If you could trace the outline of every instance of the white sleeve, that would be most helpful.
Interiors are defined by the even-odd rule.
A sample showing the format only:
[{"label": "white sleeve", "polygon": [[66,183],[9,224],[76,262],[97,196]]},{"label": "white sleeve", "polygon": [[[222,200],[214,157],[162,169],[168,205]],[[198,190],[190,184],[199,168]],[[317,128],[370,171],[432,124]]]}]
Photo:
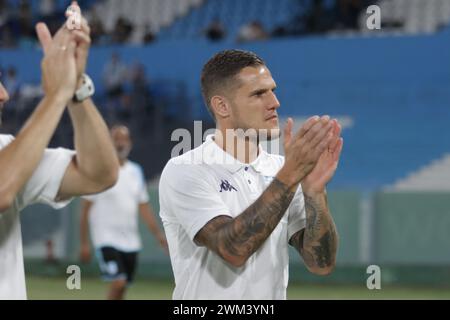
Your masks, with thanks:
[{"label": "white sleeve", "polygon": [[93,194],[91,195],[85,195],[80,197],[81,199],[86,200],[90,202],[95,202],[96,198],[97,200],[98,194]]},{"label": "white sleeve", "polygon": [[300,184],[295,195],[289,207],[288,220],[288,240],[290,240],[293,235],[297,232],[305,228],[306,224],[306,215],[304,199],[302,190]]},{"label": "white sleeve", "polygon": [[149,197],[146,185],[144,184],[143,183],[139,197],[139,204],[149,203]]},{"label": "white sleeve", "polygon": [[222,200],[216,187],[212,184],[210,173],[199,165],[191,164],[176,164],[169,162],[163,172],[161,177],[159,190],[160,194],[161,218],[166,219],[175,218],[176,222],[182,226],[192,241],[196,235],[209,221],[218,216],[223,215],[231,216],[229,209]]},{"label": "white sleeve", "polygon": [[139,204],[147,203],[149,202],[149,198],[146,181],[145,178],[142,167],[138,165],[139,174],[139,178],[141,182],[141,188],[139,196]]},{"label": "white sleeve", "polygon": [[60,209],[69,203],[70,200],[59,202],[54,202],[67,168],[76,152],[71,150],[60,148],[57,149],[46,149],[40,162],[37,168],[18,196],[19,206],[21,208],[34,203],[42,203],[47,204],[56,209]]}]

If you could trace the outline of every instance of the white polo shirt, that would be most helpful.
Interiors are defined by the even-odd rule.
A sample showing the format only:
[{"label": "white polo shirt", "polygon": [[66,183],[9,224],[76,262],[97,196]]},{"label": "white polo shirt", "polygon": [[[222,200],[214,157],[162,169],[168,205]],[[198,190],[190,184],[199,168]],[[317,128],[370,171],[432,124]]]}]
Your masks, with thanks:
[{"label": "white polo shirt", "polygon": [[174,299],[286,299],[289,268],[288,242],[290,237],[305,226],[305,215],[303,194],[299,188],[287,211],[270,236],[256,252],[249,258],[244,266],[239,268],[233,267],[207,248],[196,245],[193,240],[198,231],[213,218],[222,215],[236,217],[252,204],[268,186],[281,168],[285,159],[281,156],[267,153],[261,147],[258,158],[251,164],[241,163],[224,151],[209,136],[201,146],[178,157],[172,158],[167,164],[160,179],[160,215],[163,222],[170,251],[170,255],[176,286],[173,295]]},{"label": "white polo shirt", "polygon": [[131,161],[128,161],[120,168],[118,180],[115,186],[102,193],[96,195],[82,197],[93,202],[89,215],[90,234],[94,247],[98,248],[106,246],[111,246],[119,250],[126,252],[134,252],[141,249],[141,243],[138,226],[138,220],[139,204],[147,203],[149,199],[146,184],[141,166]]},{"label": "white polo shirt", "polygon": [[[26,292],[21,233],[20,219],[19,212],[28,205],[35,203],[44,203],[49,205],[56,209],[64,207],[69,201],[57,203],[54,201],[67,168],[72,159],[75,152],[70,150],[60,148],[58,149],[47,149],[44,154],[40,163],[27,183],[17,196],[12,206],[6,211],[0,214],[0,300],[11,299],[26,299]],[[14,140],[14,136],[4,135],[0,135],[0,149],[2,149]]]}]

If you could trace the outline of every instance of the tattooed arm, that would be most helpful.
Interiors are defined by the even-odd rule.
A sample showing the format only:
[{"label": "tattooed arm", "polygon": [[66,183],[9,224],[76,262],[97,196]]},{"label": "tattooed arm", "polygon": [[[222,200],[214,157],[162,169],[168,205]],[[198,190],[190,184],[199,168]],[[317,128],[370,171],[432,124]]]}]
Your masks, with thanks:
[{"label": "tattooed arm", "polygon": [[306,215],[306,227],[293,235],[290,240],[290,244],[295,247],[302,257],[309,271],[315,274],[322,275],[327,275],[331,273],[335,266],[338,243],[338,236],[334,222],[328,208],[327,197],[325,193],[312,196],[304,194]]},{"label": "tattooed arm", "polygon": [[213,219],[209,222],[199,231],[194,240],[200,245],[203,245],[214,251],[226,261],[236,267],[244,265],[247,260],[263,243],[268,238],[279,222],[287,209],[295,194],[295,188],[289,188],[286,184],[275,178],[271,184],[255,202],[236,218],[232,218],[227,216],[219,216]]},{"label": "tattooed arm", "polygon": [[198,245],[205,246],[216,253],[232,265],[236,267],[242,266],[252,254],[256,252],[277,226],[292,201],[300,181],[312,171],[320,155],[332,139],[328,134],[332,129],[333,125],[328,117],[312,117],[304,124],[296,136],[292,137],[290,132],[293,124],[292,120],[288,121],[285,131],[285,142],[289,143],[290,148],[286,148],[286,161],[274,180],[258,199],[238,216],[234,218],[226,216],[218,216],[207,223],[197,234],[194,239]]},{"label": "tattooed arm", "polygon": [[331,180],[337,168],[344,141],[340,138],[341,126],[336,122],[334,122],[333,133],[333,138],[327,149],[321,155],[314,168],[301,182],[305,202],[306,220],[306,227],[292,236],[289,243],[294,246],[301,255],[308,269],[315,274],[326,275],[332,272],[335,266],[338,243],[338,237],[335,225],[328,206],[325,188],[326,184]]}]

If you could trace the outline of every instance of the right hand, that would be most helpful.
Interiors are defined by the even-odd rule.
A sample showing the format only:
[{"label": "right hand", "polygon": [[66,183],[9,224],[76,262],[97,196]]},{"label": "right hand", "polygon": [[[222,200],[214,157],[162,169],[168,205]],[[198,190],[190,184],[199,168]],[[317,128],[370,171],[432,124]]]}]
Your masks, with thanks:
[{"label": "right hand", "polygon": [[[77,68],[77,74],[79,87],[81,84],[82,76],[85,72],[87,61],[88,56],[91,43],[90,32],[90,28],[86,19],[82,16],[81,9],[76,1],[72,1],[72,3],[67,10],[71,10],[73,12],[77,12],[80,16],[80,28],[78,29],[76,28],[70,31],[75,38],[77,44],[75,53]],[[66,11],[66,17],[69,19],[68,11]]]},{"label": "right hand", "polygon": [[72,98],[75,92],[77,84],[77,72],[75,52],[76,50],[76,41],[74,37],[65,26],[60,28],[53,39],[48,28],[43,22],[36,25],[36,31],[40,42],[44,51],[44,56],[41,63],[42,73],[42,85],[46,97],[58,98],[62,100],[66,103]]},{"label": "right hand", "polygon": [[284,138],[285,162],[283,167],[277,176],[279,180],[296,189],[301,180],[311,172],[315,166],[320,156],[330,143],[333,137],[332,131],[333,126],[329,116],[320,117],[316,116],[308,119],[303,125],[295,136],[292,135],[293,120],[289,118],[284,130]]},{"label": "right hand", "polygon": [[169,249],[167,240],[165,236],[163,235],[159,235],[157,238],[160,245],[166,253],[169,253]]},{"label": "right hand", "polygon": [[80,251],[80,258],[81,262],[86,263],[90,262],[91,256],[90,248],[89,245],[82,245]]}]

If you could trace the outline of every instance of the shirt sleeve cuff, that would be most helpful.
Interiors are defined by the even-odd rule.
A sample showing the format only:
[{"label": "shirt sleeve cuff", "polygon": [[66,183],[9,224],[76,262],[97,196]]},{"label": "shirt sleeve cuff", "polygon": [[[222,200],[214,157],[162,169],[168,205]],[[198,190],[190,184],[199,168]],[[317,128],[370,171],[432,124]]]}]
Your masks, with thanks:
[{"label": "shirt sleeve cuff", "polygon": [[232,218],[233,218],[230,214],[226,213],[222,213],[218,214],[216,213],[212,213],[208,215],[203,215],[192,224],[190,228],[187,232],[191,240],[194,241],[194,239],[198,232],[210,221],[215,218],[219,216],[228,216]]},{"label": "shirt sleeve cuff", "polygon": [[54,167],[54,171],[52,171],[49,185],[51,186],[42,194],[41,198],[45,203],[49,205],[55,209],[60,209],[64,207],[69,204],[72,199],[67,199],[63,201],[56,201],[56,198],[66,171],[73,158],[76,153],[75,151],[62,148],[56,149],[61,152],[58,153],[58,157],[55,161],[60,165]]}]

